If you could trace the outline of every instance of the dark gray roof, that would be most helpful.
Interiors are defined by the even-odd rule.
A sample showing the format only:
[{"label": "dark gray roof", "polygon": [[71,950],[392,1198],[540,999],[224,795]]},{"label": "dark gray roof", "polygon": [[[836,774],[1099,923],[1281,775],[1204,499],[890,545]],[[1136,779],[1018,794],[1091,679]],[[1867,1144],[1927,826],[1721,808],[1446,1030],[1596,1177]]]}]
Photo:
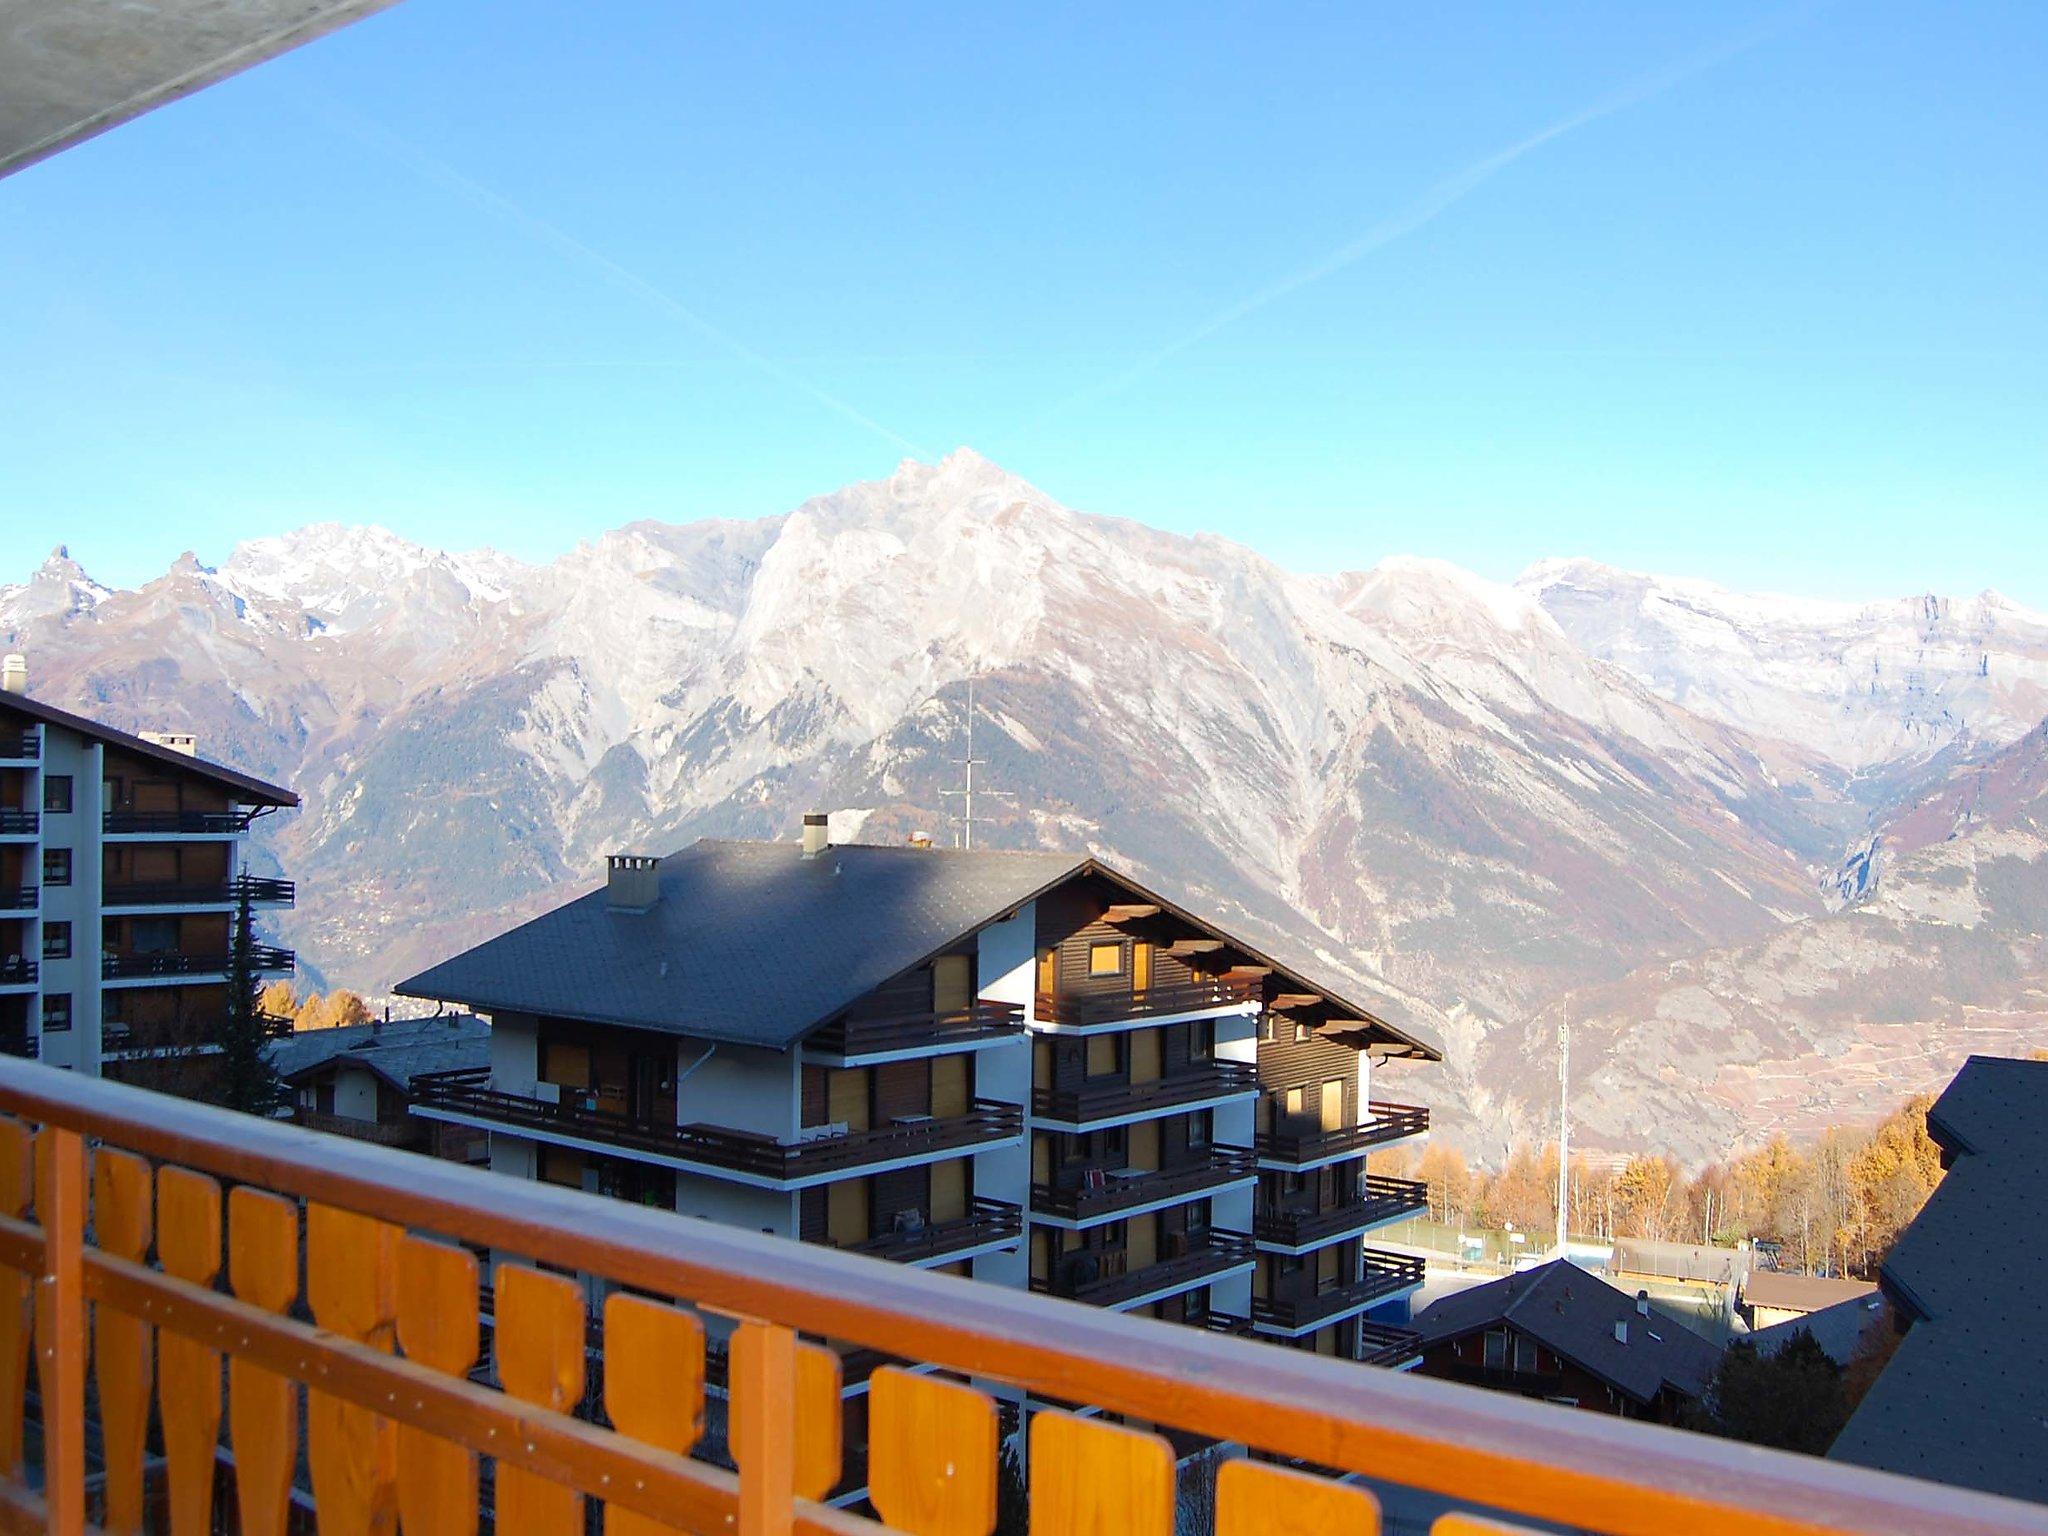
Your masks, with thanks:
[{"label": "dark gray roof", "polygon": [[1847,1365],[1868,1332],[1887,1323],[1887,1308],[1882,1295],[1874,1291],[1750,1333],[1747,1338],[1760,1354],[1770,1357],[1786,1346],[1800,1333],[1809,1333],[1836,1365]]},{"label": "dark gray roof", "polygon": [[325,1068],[349,1063],[370,1070],[401,1092],[409,1091],[412,1078],[417,1074],[487,1067],[491,1026],[488,1021],[469,1015],[449,1015],[434,1018],[396,1021],[385,1025],[358,1025],[300,1032],[273,1044],[270,1058],[287,1082],[299,1081]]},{"label": "dark gray roof", "polygon": [[1883,1290],[1911,1322],[1910,1330],[1829,1453],[1835,1459],[2032,1500],[2048,1500],[2048,1321],[2040,1304],[2048,1265],[2048,1063],[1972,1056],[1929,1113],[1930,1134],[1954,1157],[1949,1171],[1882,1267]]},{"label": "dark gray roof", "polygon": [[1634,1238],[1616,1239],[1608,1269],[1612,1272],[1725,1284],[1738,1284],[1752,1267],[1753,1254],[1749,1251],[1702,1244],[1689,1244]]},{"label": "dark gray roof", "polygon": [[786,1048],[850,1003],[1087,866],[1085,856],[1036,852],[972,851],[839,844],[808,860],[797,843],[702,840],[660,861],[660,899],[647,911],[615,911],[600,888],[400,983],[401,994],[459,1002],[471,1008],[558,1015],[723,1041]]},{"label": "dark gray roof", "polygon": [[784,1050],[877,986],[914,967],[1066,880],[1093,872],[1218,937],[1366,1024],[1373,1039],[1426,1059],[1440,1059],[1440,1049],[1414,1032],[1396,1028],[1298,967],[1279,962],[1087,855],[1044,851],[952,850],[840,843],[807,860],[797,843],[703,840],[659,861],[660,899],[646,911],[614,910],[600,888],[400,983],[395,991],[481,1010],[547,1014]]},{"label": "dark gray roof", "polygon": [[1741,1300],[1747,1306],[1812,1313],[1842,1302],[1874,1297],[1878,1287],[1872,1282],[1759,1269],[1750,1274],[1741,1286]]},{"label": "dark gray roof", "polygon": [[66,728],[139,756],[149,758],[176,770],[213,781],[229,791],[237,803],[296,808],[300,798],[290,789],[264,781],[230,767],[169,748],[21,694],[0,692],[0,714],[17,713],[37,722]]},{"label": "dark gray roof", "polygon": [[[1506,1323],[1638,1402],[1649,1403],[1665,1385],[1687,1397],[1703,1396],[1718,1366],[1720,1351],[1677,1319],[1653,1305],[1647,1319],[1636,1311],[1636,1298],[1563,1259],[1448,1295],[1431,1304],[1413,1320],[1425,1347]],[[1615,1324],[1628,1323],[1626,1344],[1615,1338]]]}]

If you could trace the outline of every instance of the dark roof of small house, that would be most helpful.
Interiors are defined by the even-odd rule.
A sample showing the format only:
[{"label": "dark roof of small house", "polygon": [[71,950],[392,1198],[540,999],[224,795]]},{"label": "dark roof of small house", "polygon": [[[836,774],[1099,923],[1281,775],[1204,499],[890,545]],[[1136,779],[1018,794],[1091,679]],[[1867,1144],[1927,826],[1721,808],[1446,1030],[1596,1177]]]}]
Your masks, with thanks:
[{"label": "dark roof of small house", "polygon": [[365,1024],[299,1032],[271,1045],[270,1058],[286,1082],[299,1082],[324,1070],[349,1065],[367,1069],[401,1092],[409,1092],[412,1078],[421,1074],[487,1067],[491,1025],[473,1015],[457,1014],[378,1025]]},{"label": "dark roof of small house", "polygon": [[2048,1320],[2040,1304],[2041,1276],[2048,1271],[2048,1063],[1972,1056],[1928,1114],[1930,1134],[1954,1157],[1948,1172],[1881,1268],[1883,1289],[1912,1325],[1829,1453],[1835,1459],[2021,1498],[2048,1501]]},{"label": "dark roof of small house", "polygon": [[[1703,1396],[1717,1368],[1720,1351],[1670,1314],[1653,1306],[1647,1319],[1638,1313],[1636,1298],[1563,1259],[1441,1297],[1413,1319],[1425,1348],[1505,1323],[1639,1403],[1650,1403],[1664,1386],[1690,1399]],[[1628,1323],[1626,1344],[1615,1338],[1615,1324]]]},{"label": "dark roof of small house", "polygon": [[643,911],[614,909],[602,887],[399,983],[400,994],[456,1002],[473,1009],[553,1015],[784,1050],[882,983],[927,961],[1066,880],[1093,872],[1215,934],[1367,1024],[1373,1040],[1431,1060],[1441,1057],[1435,1045],[1391,1024],[1293,966],[1284,966],[1086,855],[1043,851],[957,850],[839,843],[807,859],[798,843],[702,840],[659,861],[659,900]]},{"label": "dark roof of small house", "polygon": [[1753,1255],[1747,1251],[1700,1244],[1689,1244],[1634,1238],[1617,1238],[1608,1267],[1610,1272],[1725,1284],[1737,1284],[1751,1270]]},{"label": "dark roof of small house", "polygon": [[1771,1309],[1812,1313],[1840,1303],[1873,1296],[1877,1289],[1875,1282],[1787,1273],[1769,1270],[1756,1270],[1742,1284],[1742,1300],[1747,1305]]},{"label": "dark roof of small house", "polygon": [[1887,1309],[1882,1295],[1874,1287],[1867,1293],[1752,1332],[1746,1338],[1762,1356],[1775,1355],[1801,1333],[1810,1334],[1836,1365],[1847,1365],[1869,1331],[1886,1323]]},{"label": "dark roof of small house", "polygon": [[0,692],[0,713],[11,712],[25,715],[37,722],[66,728],[183,772],[210,779],[228,790],[239,803],[295,808],[300,802],[295,792],[218,763],[190,755],[40,701],[23,694]]}]

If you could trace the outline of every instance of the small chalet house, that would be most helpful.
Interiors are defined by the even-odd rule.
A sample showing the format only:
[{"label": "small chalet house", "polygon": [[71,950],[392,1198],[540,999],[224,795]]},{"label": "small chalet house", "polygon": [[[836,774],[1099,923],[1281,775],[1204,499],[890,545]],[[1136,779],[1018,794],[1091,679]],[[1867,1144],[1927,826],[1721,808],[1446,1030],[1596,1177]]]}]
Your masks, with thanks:
[{"label": "small chalet house", "polygon": [[490,1030],[486,1022],[465,1014],[370,1023],[301,1031],[270,1044],[268,1057],[292,1094],[294,1121],[313,1129],[463,1161],[484,1161],[486,1136],[470,1128],[430,1122],[410,1114],[413,1077],[487,1068]]},{"label": "small chalet house", "polygon": [[1422,1186],[1364,1173],[1367,1151],[1423,1133],[1426,1112],[1371,1102],[1369,1062],[1391,1056],[1438,1060],[1436,1049],[1086,856],[831,844],[815,813],[800,844],[704,840],[666,858],[613,856],[606,886],[402,983],[401,993],[461,1004],[493,1018],[489,1070],[412,1079],[416,1115],[488,1131],[494,1169],[982,1279],[1358,1358],[1384,1358],[1408,1336],[1364,1319],[1420,1283],[1420,1263],[1366,1249],[1362,1235],[1423,1206]]},{"label": "small chalet house", "polygon": [[1704,1396],[1719,1365],[1720,1350],[1677,1320],[1652,1306],[1644,1294],[1632,1297],[1568,1261],[1558,1260],[1438,1299],[1414,1318],[1422,1355],[1418,1373],[1625,1417],[1673,1422],[1686,1405]]},{"label": "small chalet house", "polygon": [[[0,679],[0,1051],[164,1091],[204,1095],[217,1054],[239,914],[288,907],[295,897],[293,883],[249,872],[242,847],[255,818],[299,803],[292,791],[196,756],[190,735],[131,735],[28,697],[23,658],[9,656]],[[253,940],[245,950],[252,972],[289,972],[295,963],[291,951]]]}]

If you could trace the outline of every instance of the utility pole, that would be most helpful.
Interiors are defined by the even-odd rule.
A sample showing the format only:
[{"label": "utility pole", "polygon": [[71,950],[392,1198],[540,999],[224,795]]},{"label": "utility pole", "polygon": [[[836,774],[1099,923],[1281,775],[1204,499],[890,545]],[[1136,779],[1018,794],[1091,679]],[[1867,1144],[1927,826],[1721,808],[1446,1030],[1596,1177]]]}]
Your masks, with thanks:
[{"label": "utility pole", "polygon": [[977,784],[975,770],[987,763],[975,756],[973,742],[975,710],[974,699],[974,679],[967,679],[966,711],[966,756],[951,760],[955,765],[964,767],[964,788],[940,791],[944,797],[959,797],[963,803],[963,813],[956,818],[958,825],[955,837],[956,847],[971,851],[974,825],[974,799],[977,794],[998,798],[1013,798],[1013,792],[988,789]]},{"label": "utility pole", "polygon": [[1570,1184],[1569,1163],[1569,1019],[1568,1006],[1558,1026],[1559,1060],[1559,1124],[1558,1155],[1559,1159],[1555,1250],[1558,1257],[1563,1255],[1568,1237],[1568,1211]]}]

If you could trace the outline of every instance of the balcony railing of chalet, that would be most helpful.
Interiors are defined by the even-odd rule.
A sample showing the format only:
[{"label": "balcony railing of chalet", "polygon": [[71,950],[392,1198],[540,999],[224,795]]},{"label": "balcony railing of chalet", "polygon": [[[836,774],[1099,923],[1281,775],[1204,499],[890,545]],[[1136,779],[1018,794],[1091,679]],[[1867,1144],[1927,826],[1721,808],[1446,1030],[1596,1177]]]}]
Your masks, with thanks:
[{"label": "balcony railing of chalet", "polygon": [[993,1244],[1019,1241],[1022,1234],[1022,1210],[1015,1204],[985,1197],[974,1197],[965,1216],[942,1221],[928,1222],[913,1229],[887,1232],[859,1243],[844,1245],[848,1251],[900,1262],[916,1262]]},{"label": "balcony railing of chalet", "polygon": [[39,1056],[39,1042],[24,1024],[14,1024],[0,1029],[0,1055],[33,1060]]},{"label": "balcony railing of chalet", "polygon": [[299,1108],[293,1111],[293,1121],[309,1129],[381,1145],[402,1147],[420,1144],[424,1140],[425,1124],[418,1121],[382,1122],[328,1112]]},{"label": "balcony railing of chalet", "polygon": [[1032,1212],[1081,1222],[1162,1200],[1193,1197],[1254,1175],[1254,1156],[1248,1148],[1211,1145],[1201,1159],[1184,1166],[1155,1170],[1103,1170],[1098,1182],[1076,1172],[1053,1185],[1034,1184],[1031,1191]]},{"label": "balcony railing of chalet", "polygon": [[965,1010],[946,1013],[924,1012],[869,1018],[842,1018],[825,1026],[806,1039],[806,1046],[830,1054],[849,1056],[992,1040],[1019,1034],[1025,1028],[1024,1008],[1018,1004],[981,1000]]},{"label": "balcony railing of chalet", "polygon": [[1233,1336],[1249,1336],[1253,1331],[1252,1321],[1248,1316],[1213,1310],[1205,1310],[1198,1313],[1193,1313],[1184,1319],[1184,1325]]},{"label": "balcony railing of chalet", "polygon": [[[233,967],[233,957],[226,951],[201,953],[174,951],[109,953],[102,956],[102,974],[104,979],[127,979],[225,973]],[[248,947],[251,969],[263,972],[289,972],[295,968],[295,952],[280,947],[260,944]]]},{"label": "balcony railing of chalet", "polygon": [[1262,995],[1258,979],[1214,977],[1127,992],[1074,995],[1037,994],[1034,1011],[1038,1020],[1073,1028],[1117,1024],[1133,1019],[1180,1014],[1253,1001]]},{"label": "balcony railing of chalet", "polygon": [[23,985],[35,982],[38,975],[38,961],[18,956],[0,957],[0,986]]},{"label": "balcony railing of chalet", "polygon": [[[215,1050],[220,1046],[223,1022],[218,1015],[181,1019],[145,1019],[131,1023],[115,1015],[104,1018],[102,1026],[102,1048],[112,1057],[167,1057]],[[294,1033],[295,1023],[291,1018],[259,1012],[254,1015],[256,1026],[264,1039],[282,1039]],[[107,994],[117,1000],[130,995],[124,992]]]},{"label": "balcony railing of chalet", "polygon": [[1385,1366],[1394,1366],[1416,1358],[1420,1355],[1421,1334],[1414,1330],[1359,1319],[1355,1324],[1358,1334],[1357,1358],[1361,1363]]},{"label": "balcony railing of chalet", "polygon": [[[1648,1424],[1559,1408],[851,1255],[308,1131],[26,1062],[0,1061],[0,1309],[0,1359],[26,1361],[30,1289],[38,1300],[36,1433],[24,1434],[26,1370],[7,1372],[0,1424],[13,1455],[0,1472],[0,1517],[8,1527],[80,1536],[87,1520],[87,1438],[111,1423],[97,1489],[109,1530],[139,1529],[147,1447],[158,1443],[193,1530],[232,1520],[246,1536],[282,1536],[298,1489],[332,1530],[434,1526],[423,1507],[474,1509],[480,1456],[494,1459],[497,1514],[523,1528],[579,1529],[589,1499],[671,1528],[752,1536],[882,1536],[883,1525],[815,1502],[839,1477],[836,1355],[799,1341],[800,1332],[1194,1434],[1609,1536],[2048,1536],[2048,1508]],[[888,1527],[917,1534],[988,1530],[992,1519],[998,1446],[996,1402],[964,1380],[881,1369],[871,1379],[866,1484]],[[1174,1464],[1167,1442],[1141,1429],[1049,1411],[1031,1420],[1030,1496],[1042,1527],[1168,1536],[1174,1525]],[[1214,1500],[1224,1529],[1270,1530],[1272,1510],[1309,1511],[1317,1529],[1371,1529],[1370,1493],[1241,1458],[1220,1469]],[[480,1270],[473,1249],[530,1256],[613,1284],[596,1323],[606,1359],[601,1420],[571,1417],[586,1384],[584,1286],[511,1257],[496,1269],[494,1380],[475,1381]],[[703,1417],[707,1332],[743,1318],[728,1372],[737,1473],[690,1458]],[[222,1441],[232,1455],[235,1508],[210,1507]],[[160,1437],[156,1401],[178,1405]]]},{"label": "balcony railing of chalet", "polygon": [[0,732],[0,759],[19,761],[39,759],[41,740],[39,728],[26,727],[18,730]]},{"label": "balcony railing of chalet", "polygon": [[245,894],[252,903],[271,905],[291,905],[295,900],[295,882],[284,879],[239,875],[231,879],[206,882],[162,882],[119,884],[108,883],[103,887],[102,904],[109,907],[133,905],[224,904],[238,903]]},{"label": "balcony railing of chalet", "polygon": [[1178,1106],[1256,1092],[1259,1078],[1254,1064],[1218,1060],[1146,1082],[1132,1083],[1120,1078],[1085,1083],[1077,1089],[1034,1089],[1033,1113],[1040,1118],[1076,1125],[1171,1109]]},{"label": "balcony railing of chalet", "polygon": [[1313,1295],[1286,1299],[1253,1298],[1251,1314],[1256,1323],[1289,1330],[1310,1327],[1358,1306],[1369,1305],[1423,1282],[1425,1267],[1423,1259],[1365,1249],[1359,1278],[1334,1285]]},{"label": "balcony railing of chalet", "polygon": [[1380,1175],[1364,1176],[1358,1197],[1327,1209],[1298,1211],[1281,1210],[1261,1212],[1255,1223],[1255,1237],[1261,1241],[1297,1248],[1370,1225],[1418,1213],[1427,1207],[1427,1184]]},{"label": "balcony railing of chalet", "polygon": [[768,1135],[703,1124],[668,1125],[603,1111],[566,1099],[559,1104],[491,1087],[488,1068],[416,1075],[412,1080],[413,1104],[419,1108],[466,1115],[517,1131],[550,1132],[629,1151],[636,1150],[775,1180],[790,1180],[857,1169],[870,1164],[969,1147],[1022,1135],[1022,1106],[977,1099],[962,1116],[906,1119],[864,1130],[819,1134],[797,1142],[781,1142]]},{"label": "balcony railing of chalet", "polygon": [[104,832],[112,834],[187,835],[209,835],[241,832],[247,829],[256,814],[253,808],[226,811],[187,810],[159,811],[109,810],[104,813],[103,822]]},{"label": "balcony railing of chalet", "polygon": [[38,831],[40,813],[33,809],[0,808],[0,835],[32,835]]},{"label": "balcony railing of chalet", "polygon": [[0,912],[15,912],[35,909],[38,901],[38,887],[33,885],[0,887]]},{"label": "balcony railing of chalet", "polygon": [[1213,1228],[1179,1235],[1183,1250],[1137,1268],[1105,1272],[1123,1258],[1122,1251],[1078,1250],[1055,1257],[1055,1275],[1043,1280],[1033,1276],[1032,1289],[1098,1306],[1110,1306],[1139,1297],[1200,1283],[1253,1262],[1251,1240],[1244,1234]]},{"label": "balcony railing of chalet", "polygon": [[1422,1107],[1377,1103],[1371,1105],[1367,1119],[1355,1125],[1330,1129],[1281,1130],[1257,1135],[1256,1148],[1261,1160],[1288,1163],[1311,1163],[1325,1159],[1364,1153],[1374,1147],[1427,1131],[1430,1111]]}]

